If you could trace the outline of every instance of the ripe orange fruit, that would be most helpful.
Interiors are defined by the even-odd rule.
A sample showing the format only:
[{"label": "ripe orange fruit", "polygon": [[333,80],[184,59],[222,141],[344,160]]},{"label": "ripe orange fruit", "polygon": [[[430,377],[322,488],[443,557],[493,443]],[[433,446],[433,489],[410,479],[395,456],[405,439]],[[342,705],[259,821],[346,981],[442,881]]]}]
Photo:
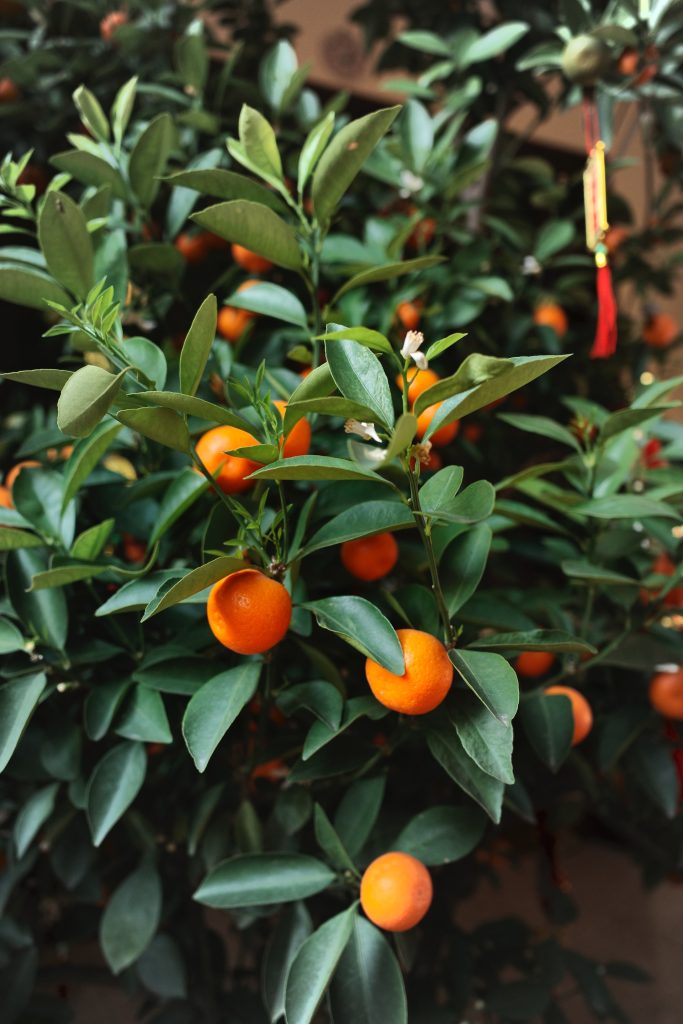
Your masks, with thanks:
[{"label": "ripe orange fruit", "polygon": [[12,497],[9,488],[3,485],[0,485],[0,507],[10,508],[10,509],[14,507]]},{"label": "ripe orange fruit", "polygon": [[679,332],[679,327],[676,321],[671,315],[664,313],[657,313],[650,317],[643,329],[643,340],[649,346],[655,348],[666,348],[670,346]]},{"label": "ripe orange fruit", "polygon": [[7,473],[5,479],[5,486],[11,490],[16,479],[22,470],[22,469],[36,467],[40,468],[41,464],[35,460],[23,460],[14,465]]},{"label": "ripe orange fruit", "polygon": [[563,337],[567,332],[568,328],[568,321],[566,313],[558,304],[552,302],[540,303],[535,309],[533,316],[534,323],[539,326],[546,326],[552,328],[559,337]]},{"label": "ripe orange fruit", "polygon": [[568,697],[571,703],[574,722],[574,731],[572,739],[572,746],[575,746],[584,740],[593,727],[593,716],[590,704],[583,695],[574,688],[562,685],[553,685],[545,689],[545,694],[560,694]]},{"label": "ripe orange fruit", "polygon": [[639,63],[639,55],[637,50],[633,47],[627,47],[622,53],[617,64],[617,70],[621,75],[630,77],[635,74]]},{"label": "ripe orange fruit", "polygon": [[555,662],[555,657],[552,653],[545,651],[525,651],[518,656],[514,663],[515,669],[518,675],[531,679],[538,678],[544,675],[548,672]]},{"label": "ripe orange fruit", "polygon": [[683,720],[683,669],[680,668],[673,672],[662,672],[655,675],[649,683],[649,700],[654,709],[662,715],[670,719]]},{"label": "ripe orange fruit", "polygon": [[216,482],[224,492],[230,494],[239,493],[250,488],[255,482],[245,479],[260,466],[249,459],[225,454],[226,451],[255,445],[259,443],[255,437],[242,429],[231,426],[220,426],[212,429],[203,434],[196,446],[197,455],[212,475],[220,467]]},{"label": "ripe orange fruit", "polygon": [[231,247],[232,256],[235,262],[244,269],[251,273],[263,273],[271,269],[273,265],[271,261],[264,257],[251,251],[245,247],[235,243]]},{"label": "ripe orange fruit", "polygon": [[340,553],[342,564],[351,575],[363,581],[373,581],[384,577],[392,570],[398,559],[398,546],[395,538],[392,533],[384,532],[377,534],[344,542],[341,546]]},{"label": "ripe orange fruit", "polygon": [[135,538],[132,534],[123,532],[122,537],[122,543],[124,556],[127,561],[132,563],[136,563],[144,561],[147,551],[146,545]]},{"label": "ripe orange fruit", "polygon": [[174,245],[177,250],[189,265],[197,265],[201,263],[205,260],[207,253],[206,233],[189,233],[183,232],[178,235],[175,240]]},{"label": "ripe orange fruit", "polygon": [[9,104],[16,102],[20,99],[20,90],[14,81],[10,78],[5,77],[0,79],[0,104],[5,103]]},{"label": "ripe orange fruit", "polygon": [[409,628],[396,630],[405,660],[405,674],[398,676],[368,658],[365,665],[366,678],[375,698],[387,708],[409,715],[418,715],[430,712],[444,700],[451,686],[454,671],[445,646],[434,636],[422,631]]},{"label": "ripe orange fruit", "polygon": [[360,903],[367,917],[377,926],[387,931],[400,932],[407,931],[419,923],[428,911],[433,897],[433,888],[430,873],[423,863],[411,855],[400,852],[389,852],[373,860],[362,876],[360,891]]},{"label": "ripe orange fruit", "polygon": [[423,217],[417,224],[406,241],[406,248],[413,250],[420,250],[426,248],[432,241],[436,232],[437,223],[433,217]]},{"label": "ripe orange fruit", "polygon": [[227,648],[237,653],[246,655],[262,653],[269,650],[281,641],[288,631],[292,613],[292,603],[289,593],[282,584],[254,568],[240,570],[217,582],[211,589],[207,605],[208,623],[216,639]]},{"label": "ripe orange fruit", "polygon": [[415,302],[403,301],[396,306],[396,313],[399,320],[403,327],[407,330],[415,330],[419,325],[421,314],[421,305]]},{"label": "ripe orange fruit", "polygon": [[[302,418],[295,425],[288,435],[282,446],[281,457],[286,458],[306,455],[310,452],[311,434],[311,428],[310,424],[306,418]],[[275,400],[273,403],[280,413],[283,420],[287,403],[283,400]]]},{"label": "ripe orange fruit", "polygon": [[[225,339],[233,343],[238,342],[247,326],[257,315],[251,311],[227,305],[221,308],[218,313],[217,324],[218,333]],[[238,287],[237,291],[242,293],[260,282],[256,280],[247,280]]]},{"label": "ripe orange fruit", "polygon": [[253,781],[260,778],[273,783],[281,782],[288,775],[289,769],[286,763],[280,758],[276,758],[255,766],[250,773],[249,778]]},{"label": "ripe orange fruit", "polygon": [[128,22],[128,15],[123,11],[113,11],[104,17],[100,23],[100,34],[102,39],[106,42],[111,42],[113,38],[120,28]]},{"label": "ripe orange fruit", "polygon": [[[430,435],[429,439],[434,447],[442,447],[452,442],[458,433],[460,424],[457,420],[440,428]],[[419,439],[422,439],[429,427],[436,413],[443,403],[439,402],[427,408],[418,416],[417,423],[417,435]]]},{"label": "ripe orange fruit", "polygon": [[[420,370],[416,367],[408,371],[408,400],[412,407],[418,396],[438,382],[440,378],[433,369]],[[395,381],[402,392],[404,385],[402,375],[398,374]]]}]

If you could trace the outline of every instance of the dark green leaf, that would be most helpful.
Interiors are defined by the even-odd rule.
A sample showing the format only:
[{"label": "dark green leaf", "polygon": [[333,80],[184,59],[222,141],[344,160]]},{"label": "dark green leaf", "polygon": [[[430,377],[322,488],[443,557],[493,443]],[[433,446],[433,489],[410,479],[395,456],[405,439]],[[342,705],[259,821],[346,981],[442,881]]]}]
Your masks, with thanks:
[{"label": "dark green leaf", "polygon": [[88,477],[104,454],[109,448],[121,429],[121,424],[107,420],[97,426],[88,437],[78,442],[66,463],[64,473],[64,491],[62,499],[62,511],[64,511],[71,500],[77,493],[81,485]]},{"label": "dark green leaf", "polygon": [[531,651],[546,650],[558,653],[583,652],[596,653],[595,648],[585,641],[562,630],[552,629],[534,629],[520,632],[500,633],[483,636],[479,639],[470,643],[467,647],[483,650]]},{"label": "dark green leaf", "polygon": [[0,687],[0,771],[4,771],[31,716],[46,685],[46,677],[44,673],[36,673],[18,678]]},{"label": "dark green leaf", "polygon": [[56,782],[35,791],[21,808],[15,820],[13,831],[13,836],[17,857],[22,859],[39,830],[52,813],[58,789],[60,783]]},{"label": "dark green leaf", "polygon": [[353,931],[338,964],[330,990],[330,1003],[335,1024],[408,1024],[408,1010],[402,974],[399,964],[388,942],[381,932],[362,916],[356,915],[353,920]]},{"label": "dark green leaf", "polygon": [[487,710],[472,694],[457,695],[451,709],[450,715],[464,749],[482,771],[507,784],[514,783],[514,775],[511,762],[513,742],[513,731],[510,725],[504,725]]},{"label": "dark green leaf", "polygon": [[305,547],[303,552],[304,556],[322,548],[340,544],[347,541],[381,532],[414,526],[414,518],[411,511],[402,502],[386,501],[371,501],[358,505],[353,505],[340,513],[318,530]]},{"label": "dark green leaf", "polygon": [[149,207],[157,195],[160,184],[160,177],[163,173],[174,142],[174,127],[172,117],[167,113],[161,113],[153,119],[139,137],[130,156],[129,165],[129,179],[133,190],[143,207]]},{"label": "dark green leaf", "polygon": [[124,742],[109,750],[98,763],[93,771],[88,784],[87,795],[87,813],[94,845],[99,846],[111,829],[125,812],[135,798],[143,783],[146,771],[146,758],[144,746],[136,742]]},{"label": "dark green leaf", "polygon": [[311,856],[295,853],[266,853],[239,856],[223,861],[210,871],[195,893],[194,898],[199,902],[208,906],[226,909],[242,907],[259,906],[295,901],[316,894],[329,886],[335,878],[334,873],[324,864]]},{"label": "dark green leaf", "polygon": [[56,590],[29,592],[33,577],[47,568],[48,563],[45,553],[34,550],[17,550],[9,553],[6,563],[6,574],[8,595],[14,610],[28,632],[34,635],[44,644],[63,651],[66,639],[68,623],[68,614],[66,600],[62,591]]},{"label": "dark green leaf", "polygon": [[215,295],[209,294],[200,306],[186,335],[181,352],[179,370],[181,391],[188,395],[194,395],[201,381],[207,361],[216,333],[217,305]]},{"label": "dark green leaf", "polygon": [[126,739],[150,743],[171,743],[173,739],[162,696],[156,691],[139,685],[133,689],[116,729],[117,734]]},{"label": "dark green leaf", "polygon": [[416,815],[400,833],[390,848],[411,854],[428,866],[449,863],[463,858],[478,846],[486,826],[486,818],[475,807],[461,807],[438,806],[427,809]]},{"label": "dark green leaf", "polygon": [[151,942],[160,920],[162,904],[161,881],[156,869],[151,862],[145,861],[117,887],[106,907],[100,923],[100,944],[105,957],[112,971],[117,974],[137,960]]},{"label": "dark green leaf", "polygon": [[191,506],[208,487],[208,483],[203,476],[193,469],[188,468],[179,472],[164,494],[149,541],[150,545],[155,544],[163,535]]},{"label": "dark green leaf", "polygon": [[271,1021],[277,1021],[284,1015],[285,1005],[285,989],[287,976],[294,960],[304,941],[311,935],[313,928],[311,919],[304,903],[296,903],[284,909],[272,933],[264,956],[262,986],[264,999]]},{"label": "dark green leaf", "polygon": [[323,808],[317,803],[314,808],[314,826],[316,841],[328,860],[337,870],[346,871],[357,874],[354,863]]},{"label": "dark green leaf", "polygon": [[508,662],[498,654],[478,651],[451,649],[448,654],[456,670],[463,680],[482,703],[503,725],[508,726],[516,713],[519,702],[519,686],[516,674]]},{"label": "dark green leaf", "polygon": [[371,480],[381,483],[387,483],[383,478],[351,461],[327,456],[297,456],[280,460],[252,473],[249,479],[304,480],[318,480],[322,479],[341,480],[346,479]]},{"label": "dark green leaf", "polygon": [[307,329],[308,323],[306,311],[300,300],[289,290],[279,285],[264,281],[252,285],[247,289],[233,293],[227,300],[230,306],[244,309],[275,318],[284,322]]},{"label": "dark green leaf", "polygon": [[252,698],[256,690],[262,667],[261,662],[244,662],[238,666],[215,675],[196,692],[188,704],[183,718],[182,729],[184,740],[199,772],[203,772],[216,748],[241,711]]},{"label": "dark green leaf", "polygon": [[541,690],[526,696],[521,705],[520,712],[522,724],[525,732],[532,746],[540,758],[554,772],[558,770],[570,752],[574,729],[574,722],[571,702],[564,694],[547,694]]},{"label": "dark green leaf", "polygon": [[376,606],[363,598],[352,596],[337,596],[306,603],[302,606],[313,612],[320,626],[335,633],[360,652],[378,663],[391,672],[401,675],[405,672],[405,664],[399,640],[393,627]]},{"label": "dark green leaf", "polygon": [[449,724],[448,728],[430,731],[427,738],[430,752],[455,782],[484,809],[495,824],[500,821],[503,797],[505,788],[503,783],[484,773],[471,759],[465,751],[453,726]]},{"label": "dark green leaf", "polygon": [[193,219],[203,227],[228,240],[240,244],[279,265],[288,269],[299,270],[302,264],[302,259],[295,233],[291,227],[269,208],[246,200],[235,200],[215,205],[192,215]]},{"label": "dark green leaf", "polygon": [[380,812],[385,790],[385,778],[381,776],[357,780],[346,790],[339,804],[334,820],[335,827],[350,855],[354,857],[360,854],[371,834]]},{"label": "dark green leaf", "polygon": [[319,1004],[331,980],[343,952],[352,934],[356,910],[353,906],[327,921],[303,943],[292,964],[286,983],[285,1012],[287,1024],[311,1024]]},{"label": "dark green leaf", "polygon": [[449,614],[452,618],[478,588],[486,567],[492,539],[491,529],[486,524],[480,524],[455,538],[447,547],[440,564],[444,582],[444,595],[446,599]]},{"label": "dark green leaf", "polygon": [[196,594],[245,566],[244,560],[226,555],[217,558],[193,570],[189,571],[156,598],[152,600],[146,609],[142,621]]},{"label": "dark green leaf", "polygon": [[342,296],[353,289],[377,282],[388,280],[407,274],[426,270],[442,262],[444,258],[435,254],[434,256],[424,256],[397,262],[385,264],[361,271],[350,278],[337,292],[332,300],[335,304]]},{"label": "dark green leaf", "polygon": [[338,340],[326,344],[325,349],[328,364],[337,388],[347,398],[373,411],[375,419],[389,430],[393,427],[394,419],[393,403],[387,378],[379,359],[366,347],[352,340]]}]

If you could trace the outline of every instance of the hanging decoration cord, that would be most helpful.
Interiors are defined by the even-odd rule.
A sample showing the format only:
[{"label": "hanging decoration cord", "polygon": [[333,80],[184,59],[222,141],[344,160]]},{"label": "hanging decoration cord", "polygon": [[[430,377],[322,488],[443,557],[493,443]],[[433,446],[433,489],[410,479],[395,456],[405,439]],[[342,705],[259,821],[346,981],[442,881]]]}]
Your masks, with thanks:
[{"label": "hanging decoration cord", "polygon": [[605,237],[609,224],[607,216],[605,145],[600,136],[598,116],[592,90],[585,90],[583,100],[584,141],[588,158],[583,177],[587,248],[594,254],[596,267],[597,319],[596,332],[591,352],[591,358],[607,358],[615,353],[617,341],[617,309]]}]

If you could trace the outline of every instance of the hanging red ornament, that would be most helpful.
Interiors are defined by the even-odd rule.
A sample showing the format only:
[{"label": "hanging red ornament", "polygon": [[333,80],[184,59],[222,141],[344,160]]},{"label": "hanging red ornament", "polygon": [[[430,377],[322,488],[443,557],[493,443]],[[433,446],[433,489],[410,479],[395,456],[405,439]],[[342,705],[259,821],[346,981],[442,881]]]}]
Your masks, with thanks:
[{"label": "hanging red ornament", "polygon": [[597,318],[595,338],[590,354],[592,358],[607,358],[615,353],[617,341],[617,308],[605,239],[609,226],[607,215],[605,144],[599,137],[599,126],[592,90],[587,89],[584,93],[584,126],[586,147],[588,158],[583,177],[586,232],[586,246],[594,254],[596,266]]}]

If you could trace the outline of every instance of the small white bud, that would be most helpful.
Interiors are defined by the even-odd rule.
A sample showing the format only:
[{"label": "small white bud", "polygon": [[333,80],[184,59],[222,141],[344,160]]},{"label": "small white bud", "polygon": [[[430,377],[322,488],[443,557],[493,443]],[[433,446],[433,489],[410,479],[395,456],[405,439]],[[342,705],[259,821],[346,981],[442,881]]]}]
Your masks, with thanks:
[{"label": "small white bud", "polygon": [[381,443],[381,439],[378,434],[374,423],[350,419],[345,422],[344,427],[345,432],[349,434],[354,434],[361,437],[364,440],[372,440]]}]

